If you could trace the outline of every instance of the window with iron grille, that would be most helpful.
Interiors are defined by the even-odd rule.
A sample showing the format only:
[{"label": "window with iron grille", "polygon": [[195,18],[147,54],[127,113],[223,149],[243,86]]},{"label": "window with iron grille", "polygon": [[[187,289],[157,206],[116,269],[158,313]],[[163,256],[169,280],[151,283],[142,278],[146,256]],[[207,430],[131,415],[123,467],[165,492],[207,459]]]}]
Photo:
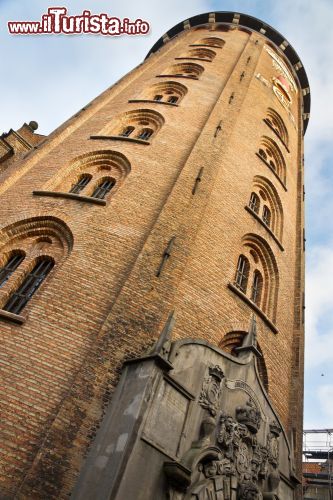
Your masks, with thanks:
[{"label": "window with iron grille", "polygon": [[256,304],[259,306],[261,297],[262,285],[263,281],[261,273],[257,270],[254,272],[253,281],[251,295],[251,300]]},{"label": "window with iron grille", "polygon": [[4,310],[16,314],[20,314],[20,313],[27,303],[32,297],[53,267],[54,263],[50,258],[42,257],[36,264],[32,271],[27,275],[17,291],[13,293],[4,307]]},{"label": "window with iron grille", "polygon": [[146,128],[148,129],[142,129],[138,135],[137,138],[144,140],[148,140],[152,135],[154,130]]},{"label": "window with iron grille", "polygon": [[86,174],[82,176],[81,176],[79,180],[74,184],[70,190],[70,193],[78,194],[79,193],[87,186],[93,176]]},{"label": "window with iron grille", "polygon": [[170,103],[174,104],[178,102],[178,97],[176,96],[173,96],[169,97],[167,102]]},{"label": "window with iron grille", "polygon": [[116,182],[114,179],[105,179],[96,187],[92,195],[93,198],[104,199],[107,194],[111,191]]},{"label": "window with iron grille", "polygon": [[162,95],[155,95],[153,99],[153,100],[157,101],[161,101],[163,97]]},{"label": "window with iron grille", "polygon": [[134,131],[135,127],[131,126],[126,126],[128,127],[125,127],[119,135],[123,137],[129,137],[132,133]]},{"label": "window with iron grille", "polygon": [[235,280],[235,284],[239,289],[245,293],[246,293],[247,284],[249,272],[249,264],[248,260],[245,256],[241,255],[240,256],[238,260],[238,261]]},{"label": "window with iron grille", "polygon": [[268,226],[270,225],[271,217],[271,213],[268,207],[266,206],[263,207],[262,219],[264,223]]},{"label": "window with iron grille", "polygon": [[256,193],[252,192],[250,197],[249,206],[254,212],[258,213],[259,211],[260,205],[260,201],[259,197]]},{"label": "window with iron grille", "polygon": [[9,278],[18,267],[24,259],[25,258],[23,254],[13,254],[8,260],[6,264],[3,268],[0,269],[0,288],[6,283]]}]

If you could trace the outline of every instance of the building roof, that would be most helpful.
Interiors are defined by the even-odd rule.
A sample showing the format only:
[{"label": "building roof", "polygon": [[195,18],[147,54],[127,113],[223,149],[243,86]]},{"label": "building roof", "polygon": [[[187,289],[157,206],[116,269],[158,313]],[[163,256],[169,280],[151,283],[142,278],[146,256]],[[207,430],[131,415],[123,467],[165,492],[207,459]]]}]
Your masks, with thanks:
[{"label": "building roof", "polygon": [[317,474],[322,472],[321,463],[315,462],[303,462],[302,467],[303,473],[310,473]]},{"label": "building roof", "polygon": [[156,42],[147,55],[147,57],[161,48],[165,42],[179,34],[181,32],[189,28],[210,23],[227,23],[236,26],[242,26],[258,32],[264,35],[283,51],[286,57],[289,61],[300,84],[303,95],[304,110],[303,114],[304,132],[306,131],[310,113],[310,91],[308,79],[302,63],[297,53],[288,41],[275,29],[266,23],[252,16],[246,14],[224,11],[219,11],[197,15],[192,17],[179,23],[173,27]]}]

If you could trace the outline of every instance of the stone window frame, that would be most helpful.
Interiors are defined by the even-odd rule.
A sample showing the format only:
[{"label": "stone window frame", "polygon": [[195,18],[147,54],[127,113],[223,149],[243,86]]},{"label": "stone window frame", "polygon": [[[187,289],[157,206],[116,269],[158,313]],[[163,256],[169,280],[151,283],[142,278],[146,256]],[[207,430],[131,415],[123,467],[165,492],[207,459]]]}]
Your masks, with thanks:
[{"label": "stone window frame", "polygon": [[[228,286],[257,312],[268,323],[272,330],[276,333],[277,329],[274,324],[276,319],[279,284],[279,274],[275,256],[268,243],[265,239],[258,235],[253,233],[248,233],[242,239],[241,251],[238,255],[237,262],[235,265],[236,272],[234,281],[229,282]],[[253,283],[254,273],[258,270],[261,274],[263,279],[260,306],[250,299],[252,290],[248,293],[247,289],[240,287],[237,281],[237,275],[238,265],[240,257],[246,259],[248,263],[247,283]]]},{"label": "stone window frame", "polygon": [[[282,243],[283,238],[284,220],[284,213],[281,199],[277,190],[273,183],[266,177],[257,174],[253,179],[253,183],[249,203],[244,207],[257,221],[261,223],[276,242],[281,250],[284,250]],[[270,226],[267,225],[260,214],[260,206],[267,206],[271,213]],[[259,206],[257,211],[252,208],[251,197],[255,194],[259,199]]]},{"label": "stone window frame", "polygon": [[175,60],[197,60],[205,62],[213,62],[217,54],[216,52],[206,47],[192,47],[186,52],[178,57],[175,58]]},{"label": "stone window frame", "polygon": [[[139,94],[137,98],[128,100],[129,103],[154,103],[152,104],[171,106],[177,107],[182,101],[188,92],[188,88],[182,83],[169,80],[171,81],[162,81],[154,84],[146,88]],[[173,96],[177,97],[177,102],[172,103],[168,101],[168,97]],[[156,101],[153,97],[157,95],[161,95],[162,99]]]},{"label": "stone window frame", "polygon": [[[163,115],[155,110],[151,109],[144,109],[141,108],[127,111],[113,118],[110,123],[105,126],[99,133],[99,135],[90,136],[90,139],[99,140],[118,140],[137,143],[138,144],[150,145],[152,140],[154,139],[164,124],[165,123],[165,119]],[[153,130],[148,140],[140,139],[140,134],[143,129],[149,129]],[[134,128],[128,136],[125,136],[121,133],[127,128]]]},{"label": "stone window frame", "polygon": [[201,38],[194,43],[189,46],[194,47],[212,47],[216,48],[221,49],[223,48],[226,42],[222,38],[209,36],[210,37],[205,37]]},{"label": "stone window frame", "polygon": [[195,80],[199,80],[203,73],[205,69],[204,67],[196,63],[188,62],[183,62],[181,63],[175,63],[170,66],[161,74],[157,75],[159,77],[178,78],[182,78]]},{"label": "stone window frame", "polygon": [[280,114],[276,112],[273,108],[268,108],[267,111],[266,116],[263,120],[266,125],[272,130],[279,139],[289,153],[289,136],[287,128]]},{"label": "stone window frame", "polygon": [[261,139],[256,155],[268,166],[271,171],[279,181],[283,187],[285,191],[287,190],[286,185],[286,165],[285,160],[281,151],[276,142],[264,135]]},{"label": "stone window frame", "polygon": [[[224,334],[219,343],[218,347],[225,352],[233,356],[237,357],[238,355],[235,349],[242,346],[245,337],[249,333],[245,330],[231,330]],[[267,368],[264,355],[259,343],[257,341],[257,348],[261,356],[256,357],[256,363],[258,375],[261,382],[267,394],[269,394],[269,380]]]},{"label": "stone window frame", "polygon": [[[44,216],[46,217],[36,217],[19,221],[0,230],[0,239],[1,243],[0,252],[0,262],[4,263],[8,255],[14,252],[21,252],[24,257],[20,264],[4,283],[0,290],[0,321],[3,320],[18,324],[23,324],[26,320],[26,310],[29,309],[31,299],[35,298],[36,292],[45,286],[50,280],[56,269],[58,269],[69,255],[73,247],[73,236],[69,228],[60,218]],[[44,258],[53,262],[52,268],[43,281],[29,298],[23,309],[23,314],[16,314],[5,309],[11,298],[20,288],[29,273],[31,273],[37,262]],[[36,295],[40,296],[40,292]]]},{"label": "stone window frame", "polygon": [[[37,190],[33,191],[33,195],[40,196],[55,197],[79,201],[81,202],[104,206],[112,199],[123,183],[131,170],[131,166],[125,155],[116,151],[110,150],[93,150],[77,157],[72,160],[67,168],[61,169],[58,174],[47,187],[52,189]],[[114,185],[107,196],[103,200],[92,196],[98,183],[106,177],[114,180]],[[85,175],[91,175],[91,181],[78,193],[71,192],[73,186],[77,183],[79,178]]]}]

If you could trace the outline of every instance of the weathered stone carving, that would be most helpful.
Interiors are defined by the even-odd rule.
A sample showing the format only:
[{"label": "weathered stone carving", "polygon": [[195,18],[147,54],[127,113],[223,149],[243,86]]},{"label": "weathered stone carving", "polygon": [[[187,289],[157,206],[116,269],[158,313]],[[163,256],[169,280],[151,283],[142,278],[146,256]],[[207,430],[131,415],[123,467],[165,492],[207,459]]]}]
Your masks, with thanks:
[{"label": "weathered stone carving", "polygon": [[236,408],[236,420],[240,423],[244,424],[252,433],[257,433],[260,427],[261,419],[260,411],[256,407],[251,397],[247,402],[245,406],[240,406]]},{"label": "weathered stone carving", "polygon": [[223,371],[221,369],[218,365],[214,366],[209,366],[209,373],[208,377],[204,379],[201,393],[199,399],[199,403],[204,409],[208,410],[211,415],[215,416],[217,412],[221,391],[221,384],[224,377]]},{"label": "weathered stone carving", "polygon": [[[206,410],[202,419],[200,428],[199,439],[193,442],[191,448],[180,463],[190,472],[182,494],[171,495],[170,499],[199,500],[258,500],[273,495],[278,498],[274,493],[279,484],[279,436],[281,432],[281,428],[277,422],[273,421],[269,424],[269,432],[265,435],[264,442],[260,442],[258,437],[263,419],[260,410],[253,399],[244,391],[240,390],[247,398],[244,404],[235,407],[232,415],[225,412],[222,407],[221,401],[221,385],[224,375],[221,369],[217,366],[209,366],[208,375],[204,380],[198,402],[200,406]],[[265,491],[261,490],[265,483]]]},{"label": "weathered stone carving", "polygon": [[240,500],[259,500],[260,498],[260,493],[258,487],[248,478],[247,478],[243,480],[243,481],[239,483],[238,490],[237,499]]}]

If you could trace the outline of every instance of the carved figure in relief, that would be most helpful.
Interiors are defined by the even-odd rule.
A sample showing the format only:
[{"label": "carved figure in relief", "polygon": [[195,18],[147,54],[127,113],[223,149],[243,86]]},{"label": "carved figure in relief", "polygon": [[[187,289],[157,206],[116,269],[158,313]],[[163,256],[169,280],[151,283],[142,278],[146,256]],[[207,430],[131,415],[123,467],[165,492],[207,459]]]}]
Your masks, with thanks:
[{"label": "carved figure in relief", "polygon": [[[172,500],[261,500],[275,494],[279,484],[279,436],[282,429],[276,421],[271,422],[267,434],[259,434],[265,441],[259,442],[258,433],[264,420],[256,401],[247,393],[245,403],[234,408],[233,415],[225,413],[220,406],[222,380],[224,376],[222,370],[217,366],[209,366],[208,375],[203,382],[198,403],[204,410],[199,430],[199,439],[192,442],[192,446],[180,463],[182,467],[186,467],[188,471],[185,476],[183,488],[177,484],[177,480],[183,477],[184,471],[181,467],[169,476],[172,483],[174,475],[176,487],[173,492]],[[244,394],[244,388],[236,388]],[[264,487],[264,494],[260,491]]]},{"label": "carved figure in relief", "polygon": [[258,500],[262,498],[262,496],[258,488],[253,482],[248,479],[240,483],[238,489],[237,500]]},{"label": "carved figure in relief", "polygon": [[218,410],[219,402],[221,391],[221,386],[222,380],[224,376],[223,372],[218,365],[214,366],[209,366],[209,377],[205,378],[203,384],[199,399],[199,404],[205,409],[209,411],[212,416],[216,416]]}]

